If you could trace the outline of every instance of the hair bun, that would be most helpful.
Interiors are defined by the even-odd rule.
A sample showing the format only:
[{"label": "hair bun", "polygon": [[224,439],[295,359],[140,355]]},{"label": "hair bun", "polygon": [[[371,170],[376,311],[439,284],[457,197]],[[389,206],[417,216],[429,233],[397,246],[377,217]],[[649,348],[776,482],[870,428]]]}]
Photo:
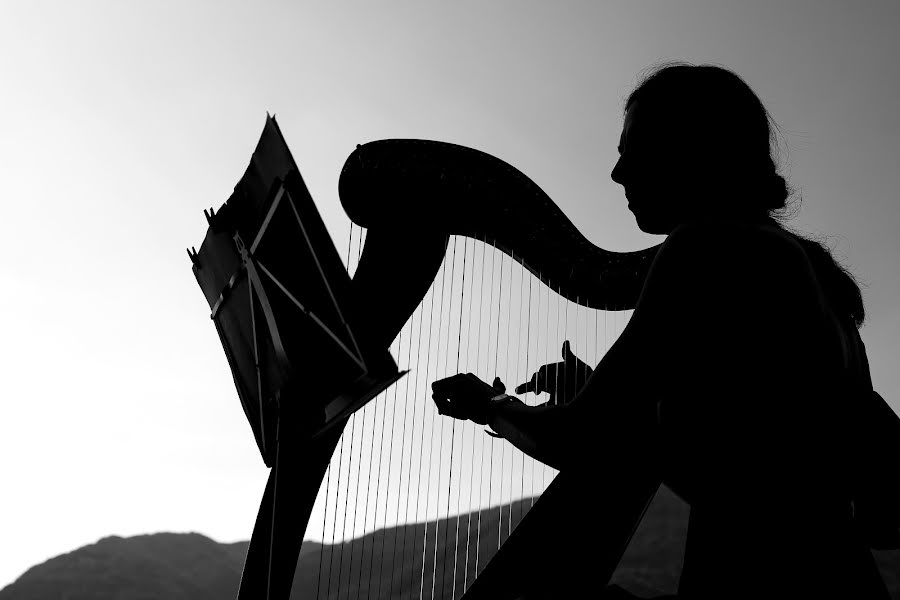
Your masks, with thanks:
[{"label": "hair bun", "polygon": [[762,208],[768,211],[774,211],[786,208],[786,202],[790,194],[790,190],[784,177],[773,171],[765,180],[761,194]]}]

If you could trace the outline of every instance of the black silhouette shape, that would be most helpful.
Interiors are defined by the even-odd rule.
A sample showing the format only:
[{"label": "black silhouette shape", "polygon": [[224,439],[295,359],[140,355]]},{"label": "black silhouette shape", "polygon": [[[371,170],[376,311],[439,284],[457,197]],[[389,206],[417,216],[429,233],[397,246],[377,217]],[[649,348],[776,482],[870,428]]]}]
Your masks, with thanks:
[{"label": "black silhouette shape", "polygon": [[[759,99],[741,78],[722,67],[673,64],[657,69],[629,96],[613,179],[622,186],[640,229],[668,236],[651,265],[630,324],[569,403],[531,407],[517,401],[495,402],[496,390],[470,375],[453,377],[433,383],[434,401],[451,416],[475,416],[523,451],[562,471],[466,597],[597,597],[597,567],[604,558],[569,534],[569,553],[546,552],[567,527],[590,540],[628,533],[628,528],[599,530],[571,515],[589,513],[588,490],[626,497],[630,490],[603,487],[603,483],[628,481],[627,469],[657,470],[664,481],[692,506],[679,596],[691,598],[796,597],[887,598],[887,593],[868,547],[897,546],[900,505],[896,474],[888,461],[898,454],[898,419],[872,389],[864,347],[857,330],[865,317],[859,286],[823,245],[788,230],[776,219],[790,193],[772,158],[773,122]],[[541,368],[523,389],[548,390],[541,382],[559,363]],[[641,509],[622,502],[622,520],[639,519]]]},{"label": "black silhouette shape", "polygon": [[572,352],[570,343],[567,339],[563,344],[561,352],[563,361],[549,364],[540,367],[532,376],[530,380],[519,385],[515,388],[516,393],[526,393],[531,392],[537,394],[545,392],[549,394],[549,401],[551,405],[570,402],[583,386],[594,370]]},{"label": "black silhouette shape", "polygon": [[219,210],[206,213],[209,227],[199,251],[189,251],[195,276],[209,304],[211,315],[231,368],[239,398],[266,466],[271,468],[245,561],[238,598],[286,598],[290,591],[298,555],[320,483],[349,416],[401,376],[383,341],[371,339],[366,327],[354,322],[353,286],[275,120],[269,116],[248,167],[228,201]]},{"label": "black silhouette shape", "polygon": [[[387,350],[426,293],[444,258],[449,235],[467,235],[507,253],[555,290],[592,308],[633,308],[656,248],[624,253],[606,251],[588,242],[539,187],[509,164],[477,150],[441,142],[422,140],[380,140],[359,146],[346,160],[339,183],[340,198],[352,221],[368,229],[362,254],[352,280],[348,279],[274,118],[269,117],[246,171],[223,208],[206,213],[209,229],[200,250],[188,250],[194,273],[207,300],[245,412],[265,463],[272,468],[260,507],[243,570],[239,598],[284,598],[290,592],[293,570],[325,470],[351,414],[401,374]],[[640,488],[634,493],[649,497],[653,490]]]},{"label": "black silhouette shape", "polygon": [[[433,384],[433,397],[440,414],[449,416],[457,419],[470,420],[477,424],[484,425],[488,424],[495,410],[509,402],[521,402],[511,396],[504,394],[505,388],[499,378],[495,378],[494,386],[490,386],[479,379],[472,373],[461,373],[445,379],[437,381]],[[453,393],[452,401],[447,394]]]}]

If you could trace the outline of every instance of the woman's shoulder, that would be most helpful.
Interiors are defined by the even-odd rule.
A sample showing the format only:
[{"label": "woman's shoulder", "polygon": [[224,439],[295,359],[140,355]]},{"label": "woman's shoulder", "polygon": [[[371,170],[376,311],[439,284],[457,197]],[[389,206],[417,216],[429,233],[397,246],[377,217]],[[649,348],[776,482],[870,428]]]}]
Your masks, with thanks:
[{"label": "woman's shoulder", "polygon": [[796,236],[770,219],[749,221],[741,220],[710,219],[685,222],[675,227],[664,242],[663,246],[691,247],[698,244],[705,245],[712,244],[716,247],[730,248],[746,246],[748,243],[755,247],[760,246],[769,246],[787,251],[804,251]]},{"label": "woman's shoulder", "polygon": [[761,267],[774,273],[786,268],[792,271],[798,269],[809,270],[810,265],[806,252],[796,236],[774,223],[763,221],[708,221],[682,223],[671,232],[660,248],[660,254],[664,260],[681,263],[686,261],[694,267],[723,269],[727,272],[738,268],[755,270]]},{"label": "woman's shoulder", "polygon": [[674,229],[662,245],[652,266],[644,288],[645,295],[680,299],[680,303],[686,305],[710,305],[702,299],[716,300],[724,306],[753,299],[761,305],[776,307],[787,297],[809,301],[817,300],[821,295],[813,267],[803,247],[792,234],[775,225],[752,223],[725,223],[720,222],[688,222]]}]

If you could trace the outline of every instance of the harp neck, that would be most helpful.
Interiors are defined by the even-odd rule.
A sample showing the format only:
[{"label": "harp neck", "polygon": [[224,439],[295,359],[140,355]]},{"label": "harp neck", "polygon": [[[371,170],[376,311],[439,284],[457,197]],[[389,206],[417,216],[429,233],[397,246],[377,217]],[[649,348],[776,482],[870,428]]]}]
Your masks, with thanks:
[{"label": "harp neck", "polygon": [[[389,343],[423,297],[441,265],[450,234],[478,239],[509,255],[558,294],[593,309],[626,310],[634,307],[658,246],[634,252],[612,252],[599,247],[587,240],[541,188],[512,166],[488,154],[472,149],[442,142],[400,139],[375,141],[358,147],[346,160],[339,182],[339,193],[344,209],[353,222],[369,230],[354,282],[354,297],[367,304],[365,315],[378,314],[381,324],[367,323],[374,338]],[[369,290],[390,290],[390,298],[373,298]],[[360,315],[359,324],[371,320]]]}]

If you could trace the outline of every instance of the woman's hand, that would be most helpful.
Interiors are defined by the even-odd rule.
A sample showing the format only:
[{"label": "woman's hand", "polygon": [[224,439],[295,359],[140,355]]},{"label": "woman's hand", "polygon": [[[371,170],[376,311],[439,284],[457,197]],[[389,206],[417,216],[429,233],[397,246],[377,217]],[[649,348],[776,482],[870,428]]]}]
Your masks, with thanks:
[{"label": "woman's hand", "polygon": [[570,348],[570,343],[567,339],[562,345],[562,362],[547,364],[541,367],[532,376],[530,380],[517,386],[515,390],[517,394],[531,392],[537,394],[545,392],[550,393],[550,405],[568,403],[578,393],[594,370],[574,355]]},{"label": "woman's hand", "polygon": [[487,425],[491,410],[497,404],[491,402],[492,398],[503,394],[505,386],[498,376],[491,386],[482,381],[472,373],[460,373],[455,375],[432,383],[433,399],[440,414],[463,420],[471,420],[480,425]]}]

